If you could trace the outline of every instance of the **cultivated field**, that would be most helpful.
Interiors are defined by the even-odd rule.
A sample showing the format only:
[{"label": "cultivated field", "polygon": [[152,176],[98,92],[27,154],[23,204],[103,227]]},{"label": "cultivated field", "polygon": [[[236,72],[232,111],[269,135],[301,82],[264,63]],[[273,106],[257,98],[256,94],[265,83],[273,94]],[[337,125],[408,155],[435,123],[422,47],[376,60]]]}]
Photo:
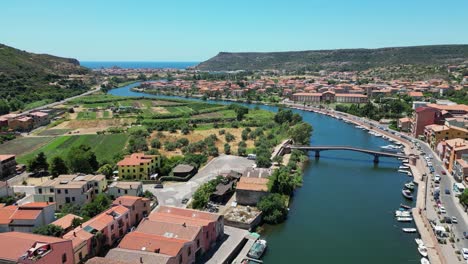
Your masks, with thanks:
[{"label": "cultivated field", "polygon": [[53,137],[21,137],[4,143],[0,145],[0,154],[8,154],[23,155],[40,147],[43,146],[53,140]]}]

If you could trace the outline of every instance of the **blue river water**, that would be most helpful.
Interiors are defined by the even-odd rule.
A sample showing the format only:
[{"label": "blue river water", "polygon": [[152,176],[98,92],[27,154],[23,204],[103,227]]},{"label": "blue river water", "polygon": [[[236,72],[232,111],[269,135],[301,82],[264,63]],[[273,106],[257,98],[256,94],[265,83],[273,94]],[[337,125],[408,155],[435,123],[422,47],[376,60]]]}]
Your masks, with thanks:
[{"label": "blue river water", "polygon": [[[374,165],[372,156],[366,154],[347,151],[329,151],[321,153],[321,158],[316,160],[312,152],[305,167],[303,186],[295,191],[287,221],[282,224],[274,226],[266,226],[263,235],[268,240],[268,249],[263,259],[265,263],[303,263],[346,264],[377,263],[382,264],[419,263],[420,259],[414,239],[417,235],[402,233],[401,227],[414,227],[412,223],[400,223],[395,220],[394,213],[401,203],[411,204],[402,197],[401,192],[404,183],[412,179],[397,172],[399,160],[383,157],[378,165]],[[300,110],[293,110],[302,116],[304,120],[313,126],[312,145],[345,145],[378,150],[380,146],[390,144],[386,140],[371,135],[355,126],[327,116]],[[109,91],[110,94],[121,96],[139,96],[186,99],[182,97],[166,96],[158,96],[133,92],[129,89],[139,84],[138,83]],[[277,111],[278,107],[259,105],[262,110]],[[209,100],[206,102],[226,104],[231,102]],[[191,98],[186,100],[200,100]],[[256,106],[245,104],[249,107]]]}]

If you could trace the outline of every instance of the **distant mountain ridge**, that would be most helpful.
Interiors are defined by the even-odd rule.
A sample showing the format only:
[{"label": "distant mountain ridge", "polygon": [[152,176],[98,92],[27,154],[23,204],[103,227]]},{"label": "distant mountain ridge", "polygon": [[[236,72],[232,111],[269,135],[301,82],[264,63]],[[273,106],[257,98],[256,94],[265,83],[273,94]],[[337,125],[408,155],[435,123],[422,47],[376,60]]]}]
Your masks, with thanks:
[{"label": "distant mountain ridge", "polygon": [[0,103],[4,107],[5,102],[9,106],[9,110],[12,111],[23,108],[24,105],[33,102],[46,99],[55,101],[63,98],[81,93],[87,89],[82,81],[70,80],[67,77],[72,74],[86,74],[90,72],[87,68],[81,67],[78,60],[70,58],[64,58],[46,54],[37,54],[24,51],[0,44]]},{"label": "distant mountain ridge", "polygon": [[364,70],[378,67],[382,67],[406,64],[413,65],[437,65],[463,63],[468,61],[468,45],[433,45],[431,46],[396,47],[373,49],[347,49],[325,50],[294,51],[282,52],[242,52],[238,53],[222,52],[212,58],[197,65],[196,68],[200,70],[219,71],[250,70],[265,70],[269,69],[280,70],[301,70],[305,69],[314,70]]}]

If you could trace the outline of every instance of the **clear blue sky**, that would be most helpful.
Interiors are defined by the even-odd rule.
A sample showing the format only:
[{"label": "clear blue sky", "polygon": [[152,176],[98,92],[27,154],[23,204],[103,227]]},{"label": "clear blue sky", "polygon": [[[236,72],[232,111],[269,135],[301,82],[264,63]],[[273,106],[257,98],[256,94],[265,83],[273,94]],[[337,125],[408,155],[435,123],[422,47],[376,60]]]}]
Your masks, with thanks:
[{"label": "clear blue sky", "polygon": [[289,0],[285,1],[267,0],[158,0],[151,1],[133,0],[78,0],[74,1],[54,0],[11,0],[0,2],[0,43],[30,51],[77,58],[81,60],[136,61],[202,61],[215,55],[220,51],[278,51],[347,48],[370,48],[396,46],[442,44],[468,44],[468,0]]}]

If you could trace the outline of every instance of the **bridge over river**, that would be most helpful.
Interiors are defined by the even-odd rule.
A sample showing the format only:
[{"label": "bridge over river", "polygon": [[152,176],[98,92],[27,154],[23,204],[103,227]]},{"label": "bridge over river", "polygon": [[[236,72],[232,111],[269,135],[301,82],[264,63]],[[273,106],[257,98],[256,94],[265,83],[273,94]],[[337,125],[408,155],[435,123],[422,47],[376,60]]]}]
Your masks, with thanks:
[{"label": "bridge over river", "polygon": [[308,151],[315,151],[315,157],[320,158],[320,151],[341,150],[359,152],[367,154],[374,156],[374,163],[378,163],[380,157],[401,158],[408,158],[408,156],[394,153],[379,151],[370,150],[348,146],[311,146],[291,145],[284,145],[282,149],[287,152],[293,149]]}]

